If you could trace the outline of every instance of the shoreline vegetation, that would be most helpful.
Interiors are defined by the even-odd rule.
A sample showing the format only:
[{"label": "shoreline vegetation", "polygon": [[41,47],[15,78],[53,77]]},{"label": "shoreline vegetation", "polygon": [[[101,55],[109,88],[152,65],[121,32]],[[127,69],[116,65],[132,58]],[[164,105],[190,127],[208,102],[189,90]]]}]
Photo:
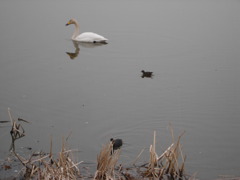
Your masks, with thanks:
[{"label": "shoreline vegetation", "polygon": [[[176,142],[175,140],[173,131],[171,127],[172,143],[160,156],[156,153],[156,131],[153,132],[153,141],[149,148],[149,161],[139,164],[137,162],[143,152],[143,150],[138,154],[130,167],[125,167],[118,163],[121,152],[120,148],[115,150],[112,145],[114,145],[112,141],[102,146],[102,148],[97,156],[96,173],[90,173],[89,167],[79,167],[84,161],[74,162],[73,150],[68,149],[66,139],[62,138],[62,146],[60,151],[57,156],[53,155],[52,148],[52,138],[50,141],[50,149],[48,153],[44,152],[29,154],[27,158],[18,154],[15,149],[15,141],[25,136],[25,132],[22,123],[30,123],[22,118],[14,119],[9,108],[8,110],[10,121],[5,121],[0,123],[4,123],[11,122],[11,130],[10,132],[12,140],[10,151],[13,156],[11,160],[10,156],[7,161],[1,164],[3,170],[0,171],[11,169],[11,161],[18,161],[21,164],[22,168],[18,175],[7,178],[8,180],[19,179],[56,180],[75,180],[79,179],[108,180],[196,180],[195,175],[187,175],[185,168],[186,155],[183,154],[182,150],[182,146],[180,142],[181,138],[184,134],[184,132],[178,136]],[[228,177],[221,177],[217,180],[240,180],[240,178]]]}]

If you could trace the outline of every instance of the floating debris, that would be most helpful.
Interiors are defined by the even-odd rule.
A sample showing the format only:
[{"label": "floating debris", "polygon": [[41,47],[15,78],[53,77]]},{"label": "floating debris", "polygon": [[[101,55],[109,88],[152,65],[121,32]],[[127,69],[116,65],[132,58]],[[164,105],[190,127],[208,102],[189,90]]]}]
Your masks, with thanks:
[{"label": "floating debris", "polygon": [[31,123],[29,122],[28,121],[21,118],[18,118],[18,121],[22,121],[27,123]]},{"label": "floating debris", "polygon": [[0,121],[0,123],[7,123],[11,121],[9,121]]},{"label": "floating debris", "polygon": [[11,169],[11,166],[7,165],[3,165],[4,170],[7,170]]}]

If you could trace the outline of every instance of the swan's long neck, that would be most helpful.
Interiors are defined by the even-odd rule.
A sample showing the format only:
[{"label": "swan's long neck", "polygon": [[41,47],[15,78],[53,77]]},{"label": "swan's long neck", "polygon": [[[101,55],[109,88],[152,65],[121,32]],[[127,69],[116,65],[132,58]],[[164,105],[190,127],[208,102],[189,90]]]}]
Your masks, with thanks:
[{"label": "swan's long neck", "polygon": [[80,33],[80,30],[79,25],[76,21],[74,24],[75,25],[75,29],[73,34],[72,37],[73,41]]}]

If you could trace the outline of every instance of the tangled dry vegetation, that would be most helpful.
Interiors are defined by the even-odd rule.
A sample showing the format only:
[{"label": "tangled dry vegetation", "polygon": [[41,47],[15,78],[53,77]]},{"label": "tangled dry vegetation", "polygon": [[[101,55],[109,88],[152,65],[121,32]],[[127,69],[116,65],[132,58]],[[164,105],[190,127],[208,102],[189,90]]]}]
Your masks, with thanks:
[{"label": "tangled dry vegetation", "polygon": [[178,137],[175,143],[173,133],[171,129],[173,142],[161,155],[158,155],[156,151],[156,133],[154,130],[153,142],[150,146],[149,151],[149,162],[137,166],[135,163],[143,152],[139,154],[131,167],[124,167],[118,164],[118,161],[120,157],[121,149],[114,150],[112,141],[103,146],[97,157],[97,169],[94,175],[87,175],[82,174],[79,164],[83,162],[74,163],[72,155],[72,151],[67,148],[65,139],[63,141],[61,150],[56,158],[53,156],[52,149],[52,140],[50,147],[50,153],[45,153],[33,154],[27,159],[19,155],[15,150],[15,141],[20,138],[25,136],[25,132],[20,122],[29,123],[21,118],[16,120],[12,117],[10,110],[8,111],[12,126],[10,133],[12,137],[12,143],[11,150],[17,159],[20,161],[24,168],[23,175],[24,179],[56,180],[59,179],[63,180],[68,179],[83,179],[106,180],[143,180],[147,179],[152,180],[178,180],[195,179],[192,177],[186,176],[185,169],[184,170],[186,157],[183,155],[180,140],[183,134]]},{"label": "tangled dry vegetation", "polygon": [[[156,132],[154,131],[153,145],[150,145],[150,151],[149,149],[150,155],[150,161],[149,161],[147,170],[144,172],[144,176],[148,177],[152,177],[155,179],[181,179],[179,180],[186,179],[184,175],[184,164],[187,156],[183,156],[181,148],[180,139],[182,135],[178,137],[178,139],[176,143],[172,143],[164,153],[159,156],[157,155],[156,150]],[[181,159],[181,162],[178,160]]]},{"label": "tangled dry vegetation", "polygon": [[52,153],[52,140],[51,142],[50,151],[49,153],[45,153],[41,152],[36,154],[37,153],[31,154],[30,158],[26,159],[18,154],[15,149],[15,141],[25,136],[25,132],[20,122],[24,122],[28,123],[28,121],[18,118],[16,121],[11,114],[10,109],[8,111],[12,127],[10,132],[12,139],[12,143],[10,149],[10,150],[21,163],[25,168],[24,167],[23,173],[23,177],[21,178],[28,179],[39,179],[44,180],[65,179],[76,179],[81,176],[80,175],[80,171],[78,167],[78,166],[81,162],[77,163],[73,163],[71,155],[72,155],[71,150],[68,150],[65,144],[65,142],[63,139],[61,151],[59,152],[58,156],[55,160]]}]

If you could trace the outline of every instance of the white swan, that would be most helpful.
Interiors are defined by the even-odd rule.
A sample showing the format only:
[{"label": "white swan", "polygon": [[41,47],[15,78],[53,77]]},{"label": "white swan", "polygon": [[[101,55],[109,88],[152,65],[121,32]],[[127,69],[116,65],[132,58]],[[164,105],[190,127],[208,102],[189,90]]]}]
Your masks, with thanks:
[{"label": "white swan", "polygon": [[72,40],[81,42],[98,43],[107,43],[108,39],[107,39],[104,37],[95,33],[89,32],[82,33],[80,34],[79,26],[78,22],[74,19],[70,19],[66,25],[67,26],[71,24],[74,24],[75,25],[75,29],[73,34],[72,36]]}]

